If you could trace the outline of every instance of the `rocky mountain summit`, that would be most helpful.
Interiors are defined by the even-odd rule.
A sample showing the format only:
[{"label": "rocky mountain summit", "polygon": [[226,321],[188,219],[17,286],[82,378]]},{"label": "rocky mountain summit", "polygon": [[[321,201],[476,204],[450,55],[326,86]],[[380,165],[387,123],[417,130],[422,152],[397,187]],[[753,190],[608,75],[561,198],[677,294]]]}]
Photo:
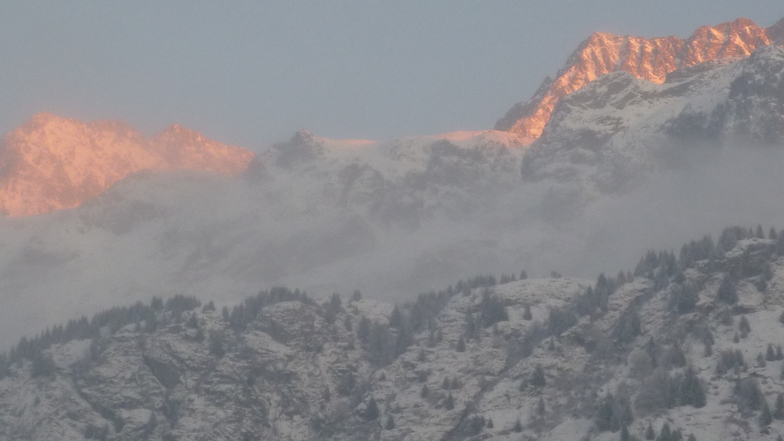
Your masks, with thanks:
[{"label": "rocky mountain summit", "polygon": [[185,169],[235,175],[242,172],[253,157],[252,151],[224,145],[207,139],[200,134],[178,125],[172,125],[150,141],[130,127],[117,121],[99,121],[88,123],[43,113],[34,116],[25,124],[5,136],[0,154],[0,211],[11,217],[46,213],[59,209],[76,207],[109,188],[112,184],[140,170],[168,170]]},{"label": "rocky mountain summit", "polygon": [[494,129],[514,132],[532,141],[541,136],[557,104],[566,96],[582,88],[603,75],[614,72],[627,72],[633,77],[656,83],[664,83],[669,72],[713,60],[748,56],[764,45],[784,43],[784,19],[767,29],[759,26],[750,20],[741,18],[732,22],[700,27],[691,37],[685,39],[674,36],[648,39],[641,37],[616,35],[598,32],[586,39],[568,59],[565,67],[560,70],[553,79],[547,78],[530,100],[516,104],[496,125]]},{"label": "rocky mountain summit", "polygon": [[229,310],[182,296],[110,309],[90,319],[75,320],[18,343],[0,365],[0,438],[12,440],[221,440],[280,439],[303,440],[536,440],[697,439],[775,440],[784,430],[784,387],[781,383],[784,303],[784,232],[735,227],[726,229],[715,243],[709,236],[683,246],[677,258],[672,252],[648,252],[634,269],[610,278],[602,275],[594,282],[565,278],[530,280],[526,276],[474,277],[443,290],[420,295],[416,301],[396,306],[363,299],[360,293],[316,303],[301,292],[280,288],[264,291]]},{"label": "rocky mountain summit", "polygon": [[533,182],[545,179],[578,185],[591,194],[619,192],[630,182],[638,182],[650,171],[670,167],[687,159],[690,153],[700,152],[700,147],[713,146],[708,151],[718,151],[723,147],[756,146],[781,146],[784,135],[784,47],[771,45],[761,48],[747,58],[711,61],[672,72],[663,83],[657,84],[636,78],[632,74],[622,71],[605,75],[562,100],[540,138],[530,147],[523,161],[522,172],[524,180]]}]

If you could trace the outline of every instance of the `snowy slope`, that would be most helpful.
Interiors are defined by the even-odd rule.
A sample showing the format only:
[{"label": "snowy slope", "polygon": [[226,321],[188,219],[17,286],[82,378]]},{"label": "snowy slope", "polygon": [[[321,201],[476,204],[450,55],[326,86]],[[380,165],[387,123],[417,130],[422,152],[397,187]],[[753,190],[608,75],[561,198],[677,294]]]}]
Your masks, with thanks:
[{"label": "snowy slope", "polygon": [[[632,274],[589,281],[565,278],[511,281],[500,285],[487,278],[461,284],[397,309],[379,302],[355,299],[317,304],[297,293],[280,289],[266,292],[225,313],[183,300],[104,314],[70,332],[61,328],[43,339],[20,344],[0,383],[0,439],[170,439],[421,440],[618,439],[622,427],[641,440],[650,426],[657,435],[665,425],[701,440],[774,440],[784,429],[784,402],[777,413],[776,399],[784,390],[780,380],[784,357],[779,354],[784,332],[780,319],[784,310],[784,240],[747,229],[726,229],[717,243],[707,238],[687,245],[678,258],[668,253],[647,253]],[[695,387],[705,400],[691,401]],[[765,421],[765,406],[772,415]]]},{"label": "snowy slope", "polygon": [[529,181],[548,179],[563,183],[570,183],[591,195],[616,192],[627,188],[630,183],[637,183],[651,171],[669,168],[702,153],[700,147],[711,146],[714,152],[723,144],[727,146],[755,144],[780,145],[784,128],[781,91],[784,86],[784,47],[766,46],[747,58],[709,62],[674,72],[661,85],[637,79],[625,72],[606,75],[564,99],[556,109],[550,122],[542,136],[530,149],[523,163],[523,178]]}]

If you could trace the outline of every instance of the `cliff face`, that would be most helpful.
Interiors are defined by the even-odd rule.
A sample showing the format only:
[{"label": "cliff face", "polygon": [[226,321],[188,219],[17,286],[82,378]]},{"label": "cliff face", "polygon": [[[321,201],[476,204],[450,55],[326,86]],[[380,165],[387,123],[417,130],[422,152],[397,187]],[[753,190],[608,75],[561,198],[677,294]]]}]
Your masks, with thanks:
[{"label": "cliff face", "polygon": [[758,48],[769,44],[784,41],[784,20],[767,29],[758,26],[750,20],[741,18],[733,22],[723,23],[713,27],[704,25],[686,40],[674,36],[648,39],[640,37],[595,33],[585,40],[569,58],[564,68],[559,71],[554,80],[548,78],[530,100],[515,105],[497,123],[495,128],[516,133],[532,141],[540,137],[557,103],[565,96],[580,89],[597,78],[610,72],[623,71],[629,73],[635,77],[656,83],[663,83],[668,73],[682,67],[692,66],[709,60],[748,56]]},{"label": "cliff face", "polygon": [[40,214],[59,209],[76,207],[109,188],[113,183],[139,170],[172,170],[177,169],[200,170],[232,175],[243,171],[253,156],[253,152],[240,148],[228,146],[206,139],[200,134],[174,124],[150,141],[135,130],[121,122],[101,121],[86,123],[49,114],[37,114],[25,124],[6,135],[0,155],[0,210],[11,216]]}]

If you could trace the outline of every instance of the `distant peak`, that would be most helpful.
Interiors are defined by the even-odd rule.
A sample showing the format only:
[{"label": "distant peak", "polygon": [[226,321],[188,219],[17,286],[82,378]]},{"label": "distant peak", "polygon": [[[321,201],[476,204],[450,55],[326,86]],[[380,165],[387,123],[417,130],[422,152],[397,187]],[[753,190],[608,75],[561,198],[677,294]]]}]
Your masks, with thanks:
[{"label": "distant peak", "polygon": [[784,43],[784,20],[765,30],[746,17],[712,26],[701,26],[687,39],[672,36],[649,38],[630,36],[621,36],[603,32],[595,32],[585,39],[571,55],[554,80],[546,80],[532,98],[513,107],[495,125],[496,130],[510,131],[531,140],[537,139],[542,133],[557,103],[566,96],[580,89],[601,76],[616,71],[624,71],[637,78],[656,83],[663,83],[670,72],[680,68],[696,65],[711,60],[748,56],[759,48],[774,42]]},{"label": "distant peak", "polygon": [[200,132],[190,129],[178,123],[173,123],[168,126],[157,135],[157,137],[164,135],[189,136],[203,136]]},{"label": "distant peak", "polygon": [[784,17],[781,20],[766,29],[766,32],[771,41],[777,44],[784,44]]},{"label": "distant peak", "polygon": [[178,124],[172,124],[150,141],[134,129],[121,121],[101,120],[87,123],[74,119],[68,119],[49,113],[39,113],[5,137],[4,148],[0,153],[0,211],[15,216],[46,213],[58,209],[76,207],[104,191],[115,182],[133,173],[143,170],[168,170],[181,169],[212,172],[228,175],[235,175],[242,172],[253,157],[253,153],[245,149],[229,146],[207,139],[197,132]]}]

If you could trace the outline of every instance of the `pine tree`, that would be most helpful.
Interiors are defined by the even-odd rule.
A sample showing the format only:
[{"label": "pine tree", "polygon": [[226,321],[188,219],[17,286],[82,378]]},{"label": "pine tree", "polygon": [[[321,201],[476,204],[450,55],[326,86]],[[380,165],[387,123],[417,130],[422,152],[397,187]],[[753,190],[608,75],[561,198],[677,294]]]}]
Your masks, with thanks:
[{"label": "pine tree", "polygon": [[384,428],[387,430],[393,430],[395,427],[394,419],[392,415],[390,414],[389,414],[386,421]]},{"label": "pine tree", "polygon": [[717,299],[723,302],[730,304],[736,303],[738,299],[737,294],[736,286],[731,277],[725,275],[722,281],[717,294]]},{"label": "pine tree", "polygon": [[739,329],[741,333],[741,338],[746,338],[751,331],[750,323],[748,321],[745,315],[741,317],[741,319],[739,323]]},{"label": "pine tree", "polygon": [[403,320],[402,314],[400,310],[396,304],[390,316],[389,322],[389,326],[393,328],[398,328],[403,325],[402,324]]},{"label": "pine tree", "polygon": [[491,429],[494,428],[494,424],[492,419],[488,419],[486,425],[486,427]]},{"label": "pine tree", "polygon": [[461,335],[456,345],[456,351],[459,352],[465,352],[466,348],[466,344],[464,339]]},{"label": "pine tree", "polygon": [[774,405],[774,410],[772,414],[772,417],[778,420],[784,419],[784,394],[779,393],[777,396],[776,401]]},{"label": "pine tree", "polygon": [[672,433],[669,425],[666,421],[663,425],[658,438],[656,439],[659,441],[672,441]]},{"label": "pine tree", "polygon": [[379,418],[379,410],[375,399],[371,396],[366,409],[365,416],[366,420],[370,421]]},{"label": "pine tree", "polygon": [[537,415],[542,416],[546,413],[546,409],[545,404],[543,397],[540,396],[537,406]]},{"label": "pine tree", "polygon": [[690,434],[687,440],[688,441],[697,441],[697,439],[695,435],[694,434]]},{"label": "pine tree", "polygon": [[527,272],[524,270],[523,269],[520,273],[519,280],[524,280],[528,278]]},{"label": "pine tree", "polygon": [[422,388],[420,393],[420,397],[425,399],[428,398],[429,394],[429,389],[425,383]]},{"label": "pine tree", "polygon": [[451,410],[454,409],[454,399],[451,393],[449,393],[445,401],[445,407],[447,410]]},{"label": "pine tree", "polygon": [[519,418],[518,418],[515,423],[512,430],[517,433],[523,432],[522,431],[523,429],[522,424]]},{"label": "pine tree", "polygon": [[768,361],[774,361],[776,360],[776,356],[775,351],[773,345],[769,343],[767,346],[765,359]]},{"label": "pine tree", "polygon": [[623,425],[621,429],[620,440],[621,441],[630,441],[631,437],[627,426]]},{"label": "pine tree", "polygon": [[648,426],[645,432],[645,439],[648,440],[654,440],[655,438],[655,433],[651,423],[649,422]]},{"label": "pine tree", "polygon": [[542,387],[546,385],[546,378],[544,370],[541,365],[536,365],[535,369],[531,376],[530,384],[536,387]]},{"label": "pine tree", "polygon": [[532,319],[532,315],[530,306],[529,304],[525,304],[524,308],[524,312],[522,318],[525,320],[530,320]]},{"label": "pine tree", "polygon": [[766,399],[763,398],[763,405],[762,410],[759,421],[761,428],[765,428],[771,424],[772,420],[772,415]]},{"label": "pine tree", "polygon": [[618,430],[618,419],[615,413],[615,405],[613,395],[608,393],[608,394],[604,399],[599,407],[595,421],[597,429],[601,432],[606,431],[614,431]]},{"label": "pine tree", "polygon": [[681,403],[685,405],[691,405],[696,408],[703,408],[706,404],[706,397],[701,384],[693,369],[689,367],[686,372],[681,387]]},{"label": "pine tree", "polygon": [[361,342],[366,343],[369,341],[371,330],[371,325],[369,319],[363,316],[360,320],[357,329],[357,336]]}]

